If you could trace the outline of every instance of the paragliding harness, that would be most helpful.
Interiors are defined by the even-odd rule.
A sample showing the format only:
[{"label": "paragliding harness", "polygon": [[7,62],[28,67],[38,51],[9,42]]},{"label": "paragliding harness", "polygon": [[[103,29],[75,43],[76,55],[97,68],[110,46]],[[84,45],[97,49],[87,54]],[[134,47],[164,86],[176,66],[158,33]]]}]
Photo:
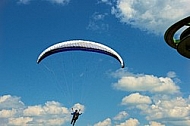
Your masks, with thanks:
[{"label": "paragliding harness", "polygon": [[[79,116],[80,115],[83,113],[79,113],[80,111],[80,108],[79,111],[77,110],[76,110],[72,113],[70,114],[73,115],[71,122],[71,125],[73,122],[73,126],[74,126],[75,123]],[[73,108],[72,109],[73,111]]]}]

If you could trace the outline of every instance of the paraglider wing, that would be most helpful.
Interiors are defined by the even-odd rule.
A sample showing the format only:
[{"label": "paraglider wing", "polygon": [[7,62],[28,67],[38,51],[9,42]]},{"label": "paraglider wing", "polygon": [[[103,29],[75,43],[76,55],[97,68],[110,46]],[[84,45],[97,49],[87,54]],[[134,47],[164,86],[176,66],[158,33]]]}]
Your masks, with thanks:
[{"label": "paraglider wing", "polygon": [[190,36],[186,36],[186,37],[182,39],[177,48],[177,51],[183,56],[187,58],[190,58]]},{"label": "paraglider wing", "polygon": [[122,68],[124,68],[124,62],[120,55],[115,51],[109,47],[99,43],[89,41],[79,40],[73,40],[69,41],[61,42],[60,43],[53,45],[43,51],[39,56],[37,60],[37,63],[39,63],[45,58],[50,55],[54,54],[55,53],[66,51],[78,50],[87,51],[96,52],[106,54],[111,56],[117,59],[120,63]]},{"label": "paraglider wing", "polygon": [[172,48],[177,49],[177,46],[180,41],[178,41],[174,40],[174,35],[178,30],[184,26],[189,26],[190,18],[190,16],[187,17],[177,22],[168,28],[164,35],[164,38],[167,44],[172,47]]}]

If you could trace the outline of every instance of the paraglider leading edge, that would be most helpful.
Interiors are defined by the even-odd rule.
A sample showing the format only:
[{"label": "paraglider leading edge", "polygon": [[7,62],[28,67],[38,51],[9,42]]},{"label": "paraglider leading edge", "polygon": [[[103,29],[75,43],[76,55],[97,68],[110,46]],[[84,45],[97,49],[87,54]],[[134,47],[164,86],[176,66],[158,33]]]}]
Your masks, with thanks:
[{"label": "paraglider leading edge", "polygon": [[66,41],[55,44],[49,47],[42,52],[39,56],[37,60],[38,65],[42,60],[48,56],[53,54],[55,53],[67,51],[77,50],[88,51],[101,53],[112,56],[113,57],[117,59],[120,63],[122,68],[124,68],[124,62],[120,55],[115,51],[109,47],[99,43],[90,41],[80,40],[69,40],[71,41]]}]

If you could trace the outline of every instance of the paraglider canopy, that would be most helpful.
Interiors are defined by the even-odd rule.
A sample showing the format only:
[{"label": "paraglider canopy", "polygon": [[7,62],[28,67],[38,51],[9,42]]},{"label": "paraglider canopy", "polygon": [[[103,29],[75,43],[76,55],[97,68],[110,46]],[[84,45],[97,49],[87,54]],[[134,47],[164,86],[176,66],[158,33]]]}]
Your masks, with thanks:
[{"label": "paraglider canopy", "polygon": [[169,27],[165,33],[164,38],[167,44],[178,51],[180,54],[187,58],[190,58],[190,27],[189,27],[185,30],[184,30],[180,36],[180,39],[179,40],[175,40],[174,37],[175,33],[181,28],[184,26],[189,26],[190,24],[190,16],[189,16],[185,18],[172,25],[173,26]]},{"label": "paraglider canopy", "polygon": [[37,63],[40,63],[42,60],[50,55],[54,54],[55,53],[67,51],[79,50],[86,51],[96,52],[105,54],[113,57],[119,61],[121,65],[122,68],[124,68],[124,62],[120,55],[115,51],[111,48],[107,46],[96,42],[81,40],[69,40],[71,41],[66,41],[55,44],[49,47],[42,52],[39,56],[37,60]]},{"label": "paraglider canopy", "polygon": [[185,57],[190,58],[190,35],[186,37],[178,44],[177,50],[179,53]]}]

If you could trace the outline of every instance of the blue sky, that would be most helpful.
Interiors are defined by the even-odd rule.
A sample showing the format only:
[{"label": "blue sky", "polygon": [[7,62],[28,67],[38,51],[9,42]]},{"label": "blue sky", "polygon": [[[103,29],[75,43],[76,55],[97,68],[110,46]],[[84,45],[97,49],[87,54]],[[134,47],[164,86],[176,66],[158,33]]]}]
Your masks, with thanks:
[{"label": "blue sky", "polygon": [[[1,125],[25,125],[34,126],[38,125],[53,126],[65,126],[70,125],[71,114],[71,108],[80,109],[83,113],[75,125],[92,126],[180,126],[188,126],[190,123],[190,71],[190,63],[188,59],[178,54],[176,50],[168,46],[164,40],[164,33],[168,27],[177,21],[189,15],[189,0],[164,0],[166,1],[153,0],[142,1],[136,0],[41,0],[1,0],[0,5],[0,93],[0,121]],[[36,63],[38,56],[45,48],[62,41],[72,40],[79,39],[98,42],[107,45],[117,51],[122,57],[125,63],[125,68],[121,69],[118,61],[111,57],[101,54],[80,51],[60,53],[48,57],[39,64]]]}]

